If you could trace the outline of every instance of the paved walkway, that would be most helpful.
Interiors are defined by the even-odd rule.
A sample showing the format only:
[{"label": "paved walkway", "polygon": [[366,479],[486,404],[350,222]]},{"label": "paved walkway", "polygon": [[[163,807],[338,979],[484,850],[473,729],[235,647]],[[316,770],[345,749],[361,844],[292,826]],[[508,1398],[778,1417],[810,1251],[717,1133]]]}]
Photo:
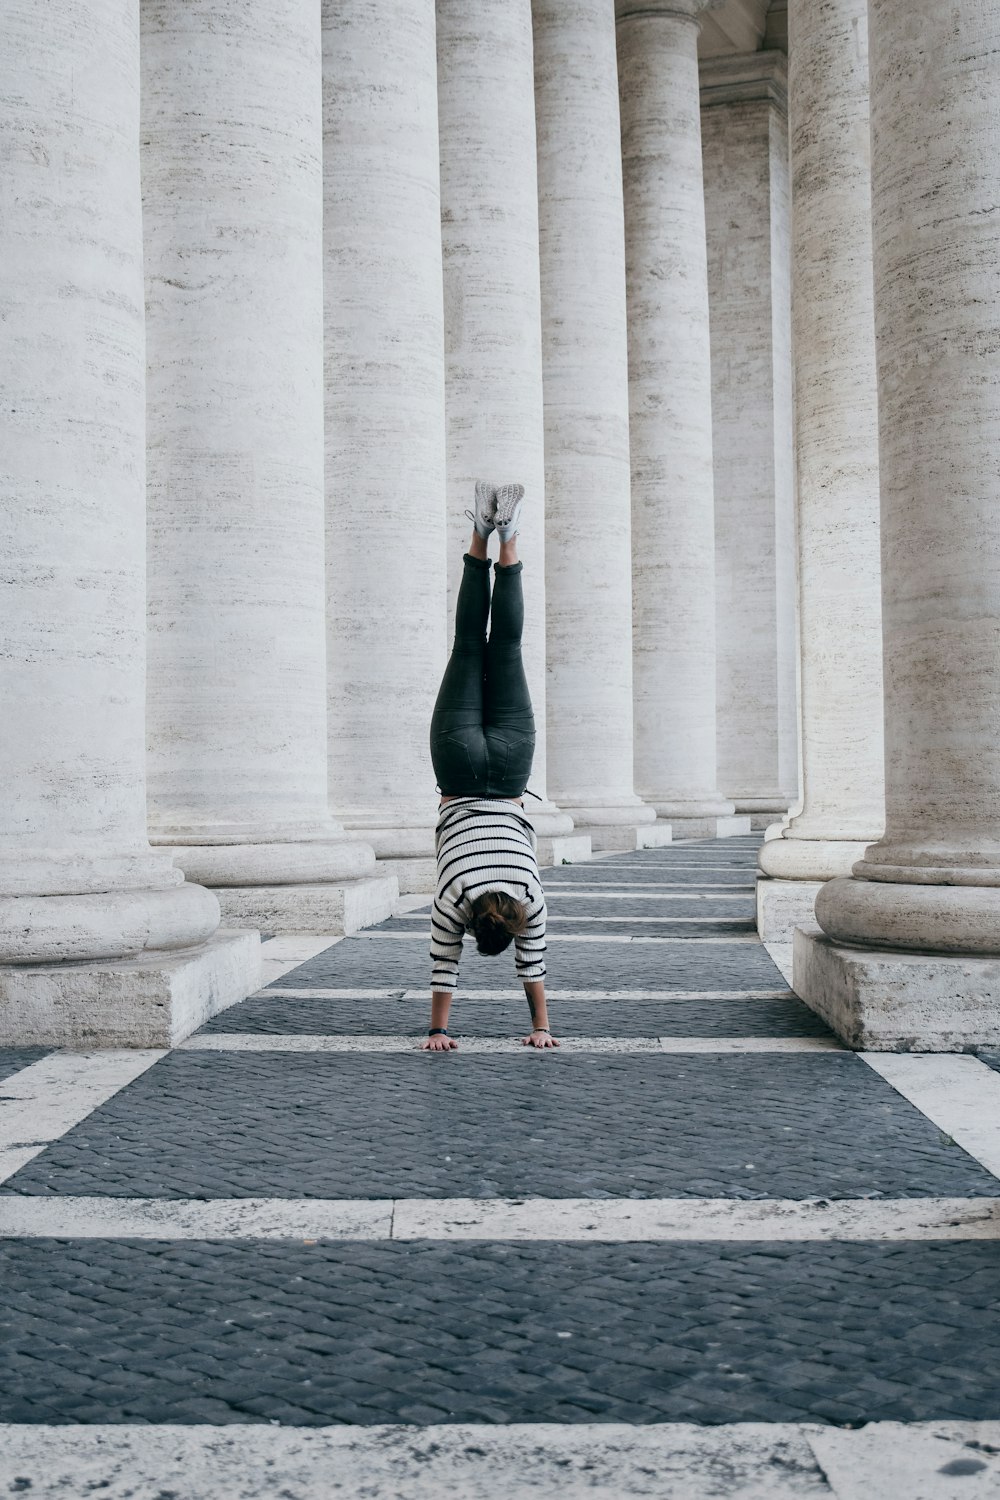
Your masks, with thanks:
[{"label": "paved walkway", "polygon": [[753,839],[684,845],[549,871],[551,1012],[563,1049],[536,1055],[519,1046],[527,1014],[509,961],[467,956],[453,1018],[462,1051],[433,1057],[414,1050],[426,1024],[426,903],[347,941],[277,938],[266,945],[266,987],[173,1052],[0,1053],[0,1493],[184,1500],[366,1496],[370,1500],[506,1497],[884,1497],[979,1500],[1000,1488],[1000,1058],[858,1056],[845,1051],[796,997],[753,931]]}]

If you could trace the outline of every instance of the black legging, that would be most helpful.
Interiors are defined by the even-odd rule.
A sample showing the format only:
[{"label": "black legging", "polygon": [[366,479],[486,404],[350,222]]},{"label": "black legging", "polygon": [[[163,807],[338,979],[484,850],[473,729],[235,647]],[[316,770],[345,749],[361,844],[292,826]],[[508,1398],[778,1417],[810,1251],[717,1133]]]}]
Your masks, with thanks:
[{"label": "black legging", "polygon": [[457,605],[455,643],[442,680],[431,722],[431,757],[438,786],[443,794],[488,797],[521,797],[530,775],[535,741],[535,724],[521,653],[524,610],[520,562],[507,566],[497,565],[492,600],[492,619],[489,640],[485,637],[491,606],[489,562],[466,555]]}]

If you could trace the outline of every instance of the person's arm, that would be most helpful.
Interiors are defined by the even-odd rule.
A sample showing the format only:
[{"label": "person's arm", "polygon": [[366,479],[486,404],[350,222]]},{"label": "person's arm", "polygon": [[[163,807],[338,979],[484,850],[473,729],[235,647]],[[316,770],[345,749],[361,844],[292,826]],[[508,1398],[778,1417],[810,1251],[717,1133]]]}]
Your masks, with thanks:
[{"label": "person's arm", "polygon": [[[453,992],[449,990],[432,990],[430,1030],[441,1033],[447,1029]],[[439,1051],[455,1050],[458,1046],[457,1041],[446,1034],[428,1035],[421,1045],[422,1050]]]},{"label": "person's arm", "polygon": [[433,963],[431,984],[432,992],[430,1030],[440,1034],[427,1037],[421,1044],[422,1050],[437,1051],[455,1050],[458,1044],[455,1040],[441,1033],[447,1028],[453,990],[457,985],[460,959],[465,928],[462,919],[452,905],[436,897],[432,907],[431,957]]},{"label": "person's arm", "polygon": [[559,1047],[559,1041],[551,1035],[543,980],[524,980],[524,989],[531,1016],[532,1029],[531,1034],[523,1039],[523,1044],[538,1047]]}]

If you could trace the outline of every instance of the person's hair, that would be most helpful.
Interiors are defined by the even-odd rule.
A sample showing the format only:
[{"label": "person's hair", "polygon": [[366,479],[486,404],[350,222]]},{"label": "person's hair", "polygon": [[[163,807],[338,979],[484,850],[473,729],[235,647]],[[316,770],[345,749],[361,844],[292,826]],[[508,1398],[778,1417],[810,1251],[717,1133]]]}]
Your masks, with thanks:
[{"label": "person's hair", "polygon": [[488,891],[479,896],[472,904],[472,927],[478,950],[481,954],[493,956],[505,950],[514,937],[524,932],[528,924],[528,914],[525,905],[511,896],[501,891]]}]

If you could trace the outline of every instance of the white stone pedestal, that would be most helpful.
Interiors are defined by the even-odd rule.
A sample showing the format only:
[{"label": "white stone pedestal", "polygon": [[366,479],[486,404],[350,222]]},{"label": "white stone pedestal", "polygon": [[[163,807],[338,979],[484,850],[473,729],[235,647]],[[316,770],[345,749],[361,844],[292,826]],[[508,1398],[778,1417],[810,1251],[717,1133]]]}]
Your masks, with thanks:
[{"label": "white stone pedestal", "polygon": [[589,860],[593,852],[590,837],[575,831],[567,834],[545,835],[537,836],[537,862],[540,867],[545,867],[576,863]]},{"label": "white stone pedestal", "polygon": [[430,894],[436,890],[437,872],[436,858],[432,852],[429,856],[409,856],[380,858],[377,863],[379,873],[397,879],[399,895]]},{"label": "white stone pedestal", "polygon": [[336,883],[299,883],[292,885],[257,885],[234,887],[214,887],[214,894],[218,897],[224,925],[255,928],[270,933],[308,932],[346,935],[389,918],[400,891],[394,875],[381,871],[370,876]]},{"label": "white stone pedestal", "polygon": [[749,816],[730,815],[726,816],[699,816],[687,818],[671,815],[669,820],[674,839],[719,839],[749,835],[752,830]]},{"label": "white stone pedestal", "polygon": [[834,943],[815,925],[794,932],[793,985],[799,996],[853,1049],[876,1051],[957,1052],[976,1046],[1000,1046],[1000,958],[904,953],[895,950],[857,949]]},{"label": "white stone pedestal", "polygon": [[589,836],[593,853],[607,853],[630,852],[667,846],[672,842],[672,824],[660,820],[651,822],[605,825],[576,824],[576,834]]},{"label": "white stone pedestal", "polygon": [[815,924],[815,901],[825,882],[820,881],[771,879],[761,876],[757,879],[756,896],[756,918],[758,934],[764,943],[791,943],[796,927]]},{"label": "white stone pedestal", "polygon": [[199,947],[123,961],[0,967],[0,1046],[25,1046],[166,1048],[174,1046],[213,1016],[259,988],[261,981],[260,934],[221,930]]}]

